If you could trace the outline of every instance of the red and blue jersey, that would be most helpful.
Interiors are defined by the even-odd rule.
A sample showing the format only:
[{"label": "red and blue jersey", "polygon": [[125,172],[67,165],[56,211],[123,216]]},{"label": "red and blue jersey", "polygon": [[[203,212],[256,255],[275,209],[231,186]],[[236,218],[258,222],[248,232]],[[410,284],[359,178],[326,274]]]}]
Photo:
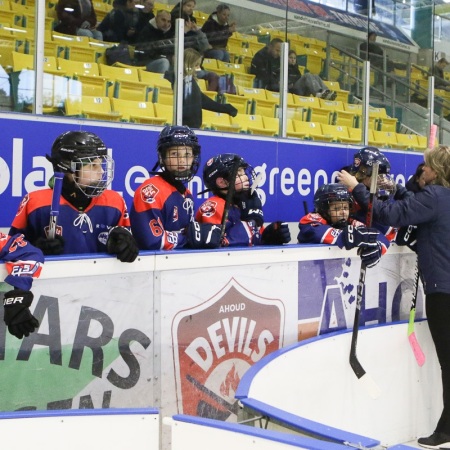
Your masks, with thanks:
[{"label": "red and blue jersey", "polygon": [[23,234],[7,235],[0,232],[0,260],[4,261],[8,274],[4,281],[18,289],[30,290],[33,279],[39,277],[44,261],[44,256],[42,252],[25,240]]},{"label": "red and blue jersey", "polygon": [[[74,207],[62,195],[60,199],[60,209],[57,221],[56,234],[64,238],[64,254],[78,254],[106,252],[106,243],[109,231],[112,227],[119,226],[130,227],[128,212],[124,200],[116,191],[106,190],[100,195],[92,199],[91,203],[85,210],[81,211]],[[32,192],[26,195],[22,201],[12,224],[12,229],[22,232],[27,240],[33,242],[40,237],[47,238],[53,189],[45,189]]]},{"label": "red and blue jersey", "polygon": [[131,225],[133,235],[141,250],[170,250],[184,247],[186,243],[185,228],[193,221],[194,209],[193,196],[187,188],[183,195],[171,184],[158,175],[146,180],[135,192],[133,203],[130,213]]},{"label": "red and blue jersey", "polygon": [[[252,246],[261,244],[261,235],[264,228],[255,226],[254,221],[247,222],[240,219],[241,215],[241,211],[237,205],[231,205],[229,211],[227,220],[225,226],[225,233],[221,245],[224,246]],[[218,196],[212,196],[201,205],[196,214],[196,220],[201,223],[206,223],[210,224],[221,225],[225,207],[225,199]]]}]

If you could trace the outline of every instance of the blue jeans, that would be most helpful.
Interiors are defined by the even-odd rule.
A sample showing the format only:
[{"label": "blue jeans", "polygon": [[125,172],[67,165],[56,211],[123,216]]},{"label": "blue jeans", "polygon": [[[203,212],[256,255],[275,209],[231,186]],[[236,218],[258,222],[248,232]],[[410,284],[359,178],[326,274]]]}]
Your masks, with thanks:
[{"label": "blue jeans", "polygon": [[169,70],[170,66],[170,61],[166,58],[160,58],[147,63],[146,67],[147,71],[158,73],[164,73]]},{"label": "blue jeans", "polygon": [[228,52],[224,49],[209,49],[204,52],[204,56],[208,58],[215,59],[228,63],[230,62],[230,56]]}]

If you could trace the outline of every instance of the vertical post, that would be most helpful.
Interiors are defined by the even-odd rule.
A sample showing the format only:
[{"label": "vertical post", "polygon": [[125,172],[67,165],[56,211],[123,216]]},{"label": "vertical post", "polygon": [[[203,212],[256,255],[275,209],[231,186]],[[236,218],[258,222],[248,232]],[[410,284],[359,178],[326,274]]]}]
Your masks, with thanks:
[{"label": "vertical post", "polygon": [[434,110],[435,100],[434,96],[435,92],[434,83],[435,83],[435,79],[434,75],[430,75],[428,79],[428,90],[427,109],[428,113],[427,122],[427,132],[428,140],[427,145],[431,144],[430,143],[430,138],[431,134],[432,126],[434,122]]},{"label": "vertical post", "polygon": [[184,77],[184,19],[177,18],[175,22],[176,29],[175,40],[175,55],[174,68],[175,72],[174,89],[174,102],[173,121],[173,125],[182,125],[183,99]]},{"label": "vertical post", "polygon": [[370,106],[369,102],[370,98],[370,63],[367,59],[363,64],[363,92],[362,101],[363,99],[362,114],[363,121],[362,128],[362,133],[363,145],[366,146],[368,145],[368,134],[369,126],[368,128],[369,114],[369,110]]},{"label": "vertical post", "polygon": [[33,114],[43,114],[43,79],[44,57],[45,22],[46,2],[38,1],[35,5],[35,16],[36,18],[34,38],[35,42],[34,65],[34,77],[35,83],[34,102],[32,110]]},{"label": "vertical post", "polygon": [[280,74],[280,103],[278,112],[279,122],[279,131],[278,133],[279,137],[286,137],[287,119],[287,100],[288,78],[288,68],[289,46],[289,42],[284,42],[281,47]]}]

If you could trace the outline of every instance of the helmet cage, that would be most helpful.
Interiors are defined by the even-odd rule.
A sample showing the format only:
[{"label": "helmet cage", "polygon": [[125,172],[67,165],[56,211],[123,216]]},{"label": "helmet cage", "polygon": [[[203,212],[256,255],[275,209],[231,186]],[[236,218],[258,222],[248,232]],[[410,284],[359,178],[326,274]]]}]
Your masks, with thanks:
[{"label": "helmet cage", "polygon": [[316,212],[320,214],[327,222],[338,228],[337,224],[342,225],[341,223],[332,223],[331,218],[329,211],[331,204],[338,202],[347,202],[349,205],[349,210],[353,202],[352,196],[346,188],[342,185],[335,183],[337,184],[332,184],[324,185],[318,188],[315,194],[314,199],[314,205]]},{"label": "helmet cage", "polygon": [[73,179],[75,184],[87,197],[92,198],[99,196],[111,183],[114,177],[114,160],[107,155],[102,156],[89,156],[78,158],[72,161],[70,166],[70,170],[73,174]]}]

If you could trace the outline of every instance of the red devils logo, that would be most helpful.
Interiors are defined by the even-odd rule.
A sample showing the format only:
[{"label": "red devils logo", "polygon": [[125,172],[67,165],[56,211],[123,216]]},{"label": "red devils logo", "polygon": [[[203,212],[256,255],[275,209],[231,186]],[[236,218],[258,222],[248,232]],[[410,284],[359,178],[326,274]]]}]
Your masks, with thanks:
[{"label": "red devils logo", "polygon": [[200,211],[202,216],[207,217],[211,217],[215,215],[217,206],[217,202],[213,201],[207,201],[201,206]]}]

